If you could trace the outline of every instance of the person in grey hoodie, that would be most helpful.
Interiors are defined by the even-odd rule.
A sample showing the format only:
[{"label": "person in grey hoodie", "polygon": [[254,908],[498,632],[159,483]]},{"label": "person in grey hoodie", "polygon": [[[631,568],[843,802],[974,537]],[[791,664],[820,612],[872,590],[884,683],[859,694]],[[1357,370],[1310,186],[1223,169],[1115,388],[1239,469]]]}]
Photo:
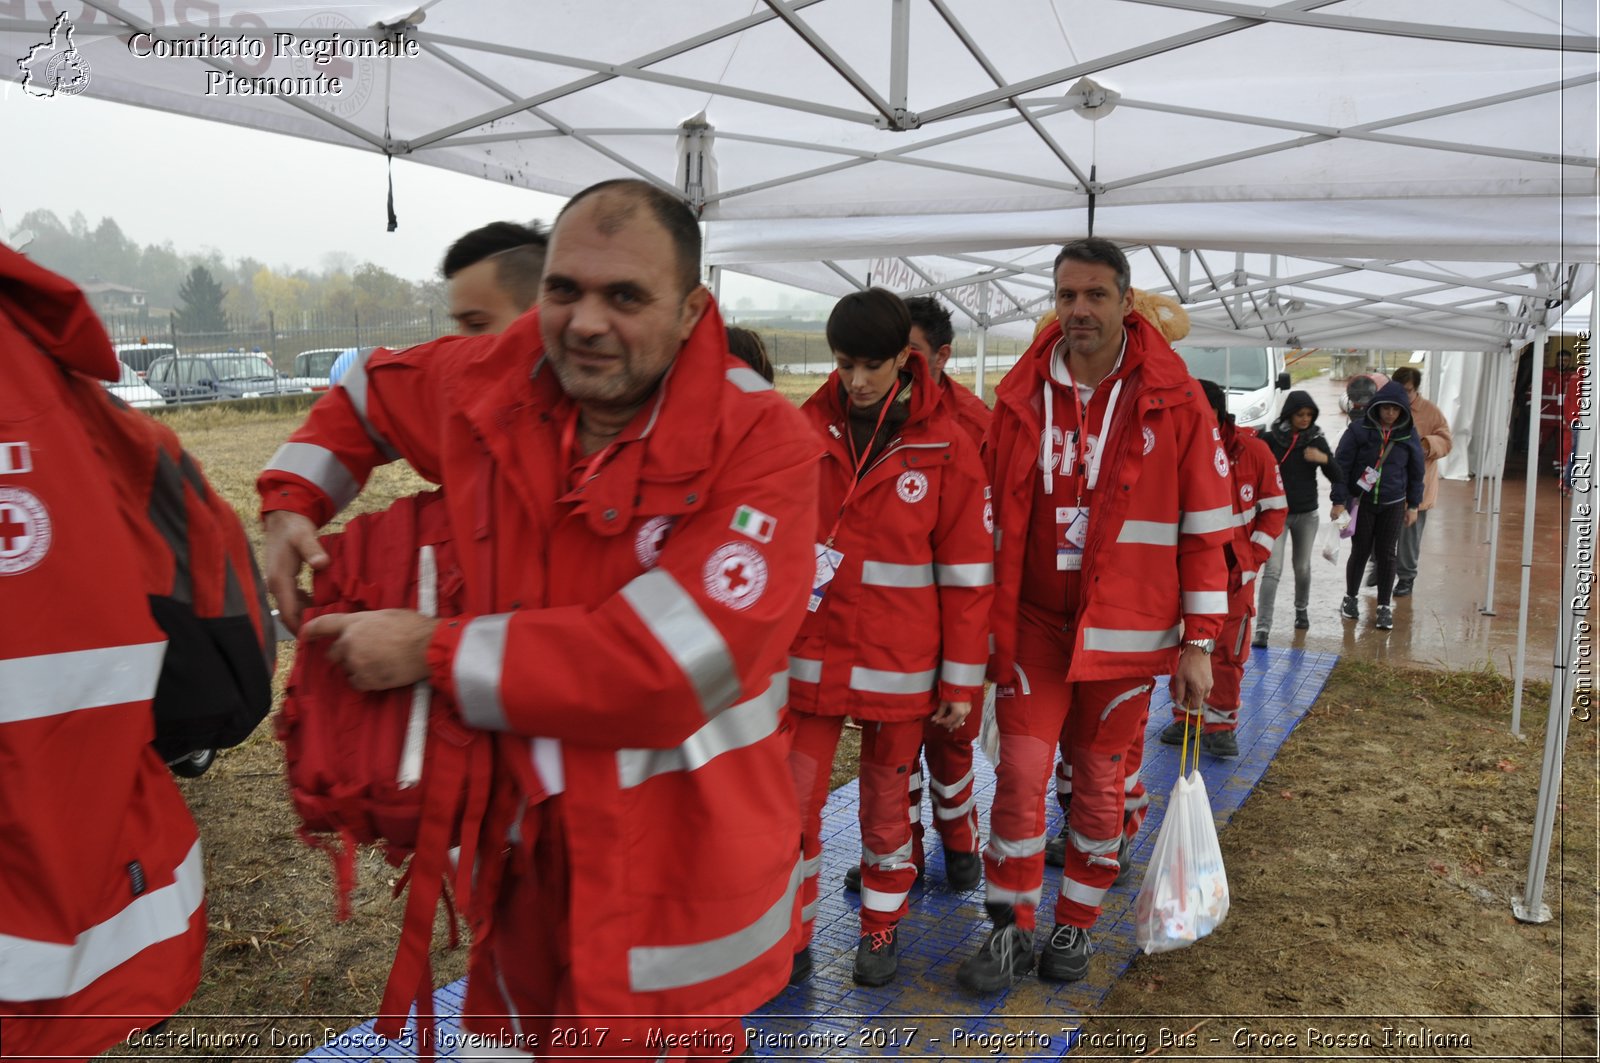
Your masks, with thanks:
[{"label": "person in grey hoodie", "polygon": [[1395,577],[1396,547],[1401,529],[1415,523],[1424,492],[1424,456],[1411,418],[1408,394],[1401,384],[1390,381],[1380,389],[1360,420],[1353,422],[1340,441],[1334,460],[1343,478],[1331,487],[1332,517],[1336,519],[1350,507],[1354,512],[1355,526],[1346,574],[1346,592],[1340,614],[1351,621],[1359,618],[1358,595],[1363,572],[1370,556],[1376,559],[1378,604],[1375,626],[1382,631],[1393,628],[1391,600]]},{"label": "person in grey hoodie", "polygon": [[1276,421],[1262,435],[1277,461],[1288,504],[1289,514],[1285,530],[1277,539],[1259,586],[1253,647],[1266,647],[1274,613],[1275,599],[1285,559],[1292,543],[1294,580],[1295,629],[1309,629],[1308,607],[1311,583],[1311,564],[1318,524],[1319,505],[1317,475],[1319,467],[1331,484],[1341,483],[1342,476],[1332,458],[1333,450],[1316,421],[1320,411],[1308,391],[1291,390]]}]

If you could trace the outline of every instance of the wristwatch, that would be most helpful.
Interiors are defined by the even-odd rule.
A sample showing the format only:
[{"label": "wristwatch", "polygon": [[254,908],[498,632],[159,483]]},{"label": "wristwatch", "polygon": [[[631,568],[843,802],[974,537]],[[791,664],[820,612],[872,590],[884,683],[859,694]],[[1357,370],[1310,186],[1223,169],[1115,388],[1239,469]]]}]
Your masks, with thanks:
[{"label": "wristwatch", "polygon": [[1214,639],[1206,638],[1208,639],[1192,639],[1184,640],[1183,646],[1196,648],[1201,652],[1209,656],[1214,652],[1216,643]]}]

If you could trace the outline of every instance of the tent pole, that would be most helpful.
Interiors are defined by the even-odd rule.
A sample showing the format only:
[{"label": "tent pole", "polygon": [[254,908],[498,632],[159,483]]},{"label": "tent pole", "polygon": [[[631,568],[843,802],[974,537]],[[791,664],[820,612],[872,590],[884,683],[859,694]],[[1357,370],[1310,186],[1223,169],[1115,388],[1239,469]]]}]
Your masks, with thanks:
[{"label": "tent pole", "polygon": [[[1520,721],[1524,683],[1529,600],[1533,559],[1534,523],[1537,486],[1538,440],[1539,420],[1530,415],[1529,422],[1520,585],[1517,645],[1513,681],[1514,692],[1511,723],[1512,736],[1521,737]],[[1547,318],[1537,327],[1533,348],[1536,353],[1544,351],[1548,335]],[[1530,414],[1538,407],[1533,398],[1538,395],[1540,386],[1530,373]]]},{"label": "tent pole", "polygon": [[[1495,476],[1492,488],[1489,534],[1489,551],[1485,600],[1480,613],[1487,616],[1497,615],[1494,609],[1494,600],[1504,463],[1509,434],[1509,418],[1497,415],[1495,419],[1495,434],[1496,444],[1491,455]],[[1496,392],[1496,403],[1513,401],[1514,359],[1512,357],[1500,375],[1501,380]]]},{"label": "tent pole", "polygon": [[711,266],[709,269],[710,289],[714,299],[720,304],[721,300],[721,289],[722,269],[718,266]]},{"label": "tent pole", "polygon": [[977,337],[975,383],[974,392],[980,400],[984,399],[985,389],[985,372],[986,342],[988,327],[986,323],[981,325]]},{"label": "tent pole", "polygon": [[1475,513],[1480,514],[1484,513],[1484,495],[1487,446],[1484,429],[1488,419],[1485,412],[1487,406],[1488,392],[1491,386],[1489,371],[1492,356],[1486,351],[1478,361],[1477,383],[1474,406],[1473,433],[1469,453],[1470,471],[1475,479]]}]

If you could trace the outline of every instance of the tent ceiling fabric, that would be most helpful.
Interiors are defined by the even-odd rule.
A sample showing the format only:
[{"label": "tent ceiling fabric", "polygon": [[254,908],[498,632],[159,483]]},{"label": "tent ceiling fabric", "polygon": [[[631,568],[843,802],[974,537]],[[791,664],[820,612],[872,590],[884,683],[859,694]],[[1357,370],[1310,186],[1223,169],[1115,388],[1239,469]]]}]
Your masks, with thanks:
[{"label": "tent ceiling fabric", "polygon": [[[1597,16],[1594,4],[1552,0],[1293,0],[1266,7],[1211,0],[1007,0],[548,0],[537,5],[461,0],[320,4],[246,0],[0,0],[0,52],[20,57],[47,35],[57,9],[74,19],[75,43],[92,68],[91,95],[380,152],[551,193],[570,194],[606,177],[639,176],[690,192],[709,227],[711,262],[771,274],[803,259],[859,260],[930,253],[1018,253],[1088,231],[1132,245],[1211,249],[1233,275],[1233,252],[1379,261],[1438,275],[1464,271],[1444,264],[1596,261]],[[421,53],[415,57],[338,59],[321,68],[302,57],[168,58],[134,55],[128,38],[141,30],[169,40],[291,33],[301,37],[405,35]],[[279,79],[337,70],[347,83],[339,97],[205,94],[208,70]],[[1509,286],[1547,296],[1527,270]],[[698,116],[705,126],[691,142],[683,123]],[[1473,290],[1420,297],[1472,300]]]}]

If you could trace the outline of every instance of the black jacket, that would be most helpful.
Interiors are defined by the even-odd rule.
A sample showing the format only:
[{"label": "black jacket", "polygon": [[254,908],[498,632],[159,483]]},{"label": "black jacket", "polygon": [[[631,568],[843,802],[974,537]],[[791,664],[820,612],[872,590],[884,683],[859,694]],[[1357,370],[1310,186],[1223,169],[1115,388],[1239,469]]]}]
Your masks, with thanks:
[{"label": "black jacket", "polygon": [[1418,508],[1423,498],[1425,466],[1419,438],[1412,421],[1407,393],[1401,385],[1391,381],[1378,391],[1361,419],[1353,422],[1342,438],[1335,457],[1344,481],[1333,486],[1330,497],[1335,504],[1348,504],[1348,497],[1360,494],[1359,481],[1369,467],[1377,466],[1383,450],[1384,437],[1377,418],[1378,408],[1389,403],[1399,406],[1402,413],[1389,432],[1389,451],[1381,466],[1377,485],[1377,502],[1386,504],[1404,500],[1409,508]]},{"label": "black jacket", "polygon": [[[1341,473],[1332,459],[1333,450],[1315,419],[1320,410],[1307,391],[1295,390],[1287,395],[1279,417],[1262,436],[1278,461],[1290,514],[1314,511],[1319,508],[1316,476],[1318,467],[1333,485],[1342,483]],[[1313,422],[1306,431],[1297,432],[1292,423],[1292,415],[1305,407],[1312,411]],[[1329,455],[1329,462],[1319,465],[1304,458],[1304,451],[1309,445]]]}]

